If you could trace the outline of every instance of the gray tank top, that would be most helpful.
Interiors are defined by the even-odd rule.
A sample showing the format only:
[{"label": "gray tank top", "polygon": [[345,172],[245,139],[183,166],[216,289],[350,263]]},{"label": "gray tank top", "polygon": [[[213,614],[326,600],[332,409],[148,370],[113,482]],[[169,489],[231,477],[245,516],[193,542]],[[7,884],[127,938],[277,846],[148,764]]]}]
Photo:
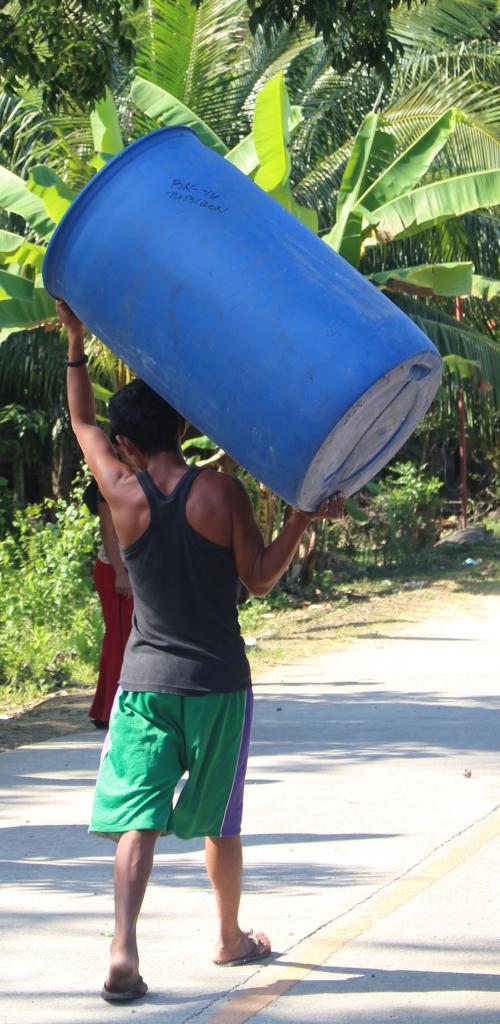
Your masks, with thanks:
[{"label": "gray tank top", "polygon": [[120,683],[124,690],[162,692],[185,695],[201,695],[212,692],[230,692],[248,688],[251,684],[250,671],[239,626],[236,603],[237,576],[232,549],[220,546],[203,537],[186,520],[186,503],[191,487],[200,469],[190,468],[168,497],[161,493],[147,471],[136,473],[149,504],[152,519],[144,534],[123,552],[134,596],[133,624],[123,660]]}]

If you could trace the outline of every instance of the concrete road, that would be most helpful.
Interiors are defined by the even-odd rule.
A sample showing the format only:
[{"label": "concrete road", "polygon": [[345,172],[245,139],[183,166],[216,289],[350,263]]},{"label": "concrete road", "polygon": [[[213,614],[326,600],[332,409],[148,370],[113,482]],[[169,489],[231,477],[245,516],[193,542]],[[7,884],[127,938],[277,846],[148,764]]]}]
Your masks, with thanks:
[{"label": "concrete road", "polygon": [[204,872],[201,841],[162,840],[144,907],[140,935],[143,973],[152,990],[146,1001],[119,1007],[107,1005],[96,995],[103,981],[112,922],[112,845],[87,835],[86,828],[101,738],[93,733],[78,734],[0,754],[2,829],[0,834],[1,912],[0,1024],[97,1024],[104,1021],[173,1024],[195,1020],[197,1024],[331,1024],[492,1024],[500,1021],[499,863],[500,853],[500,618],[497,598],[478,596],[466,619],[447,608],[426,621],[384,625],[357,640],[328,648],[324,655],[299,666],[283,666],[257,680],[255,721],[245,809],[246,880],[241,923],[270,931],[278,959],[263,967],[217,968],[209,962],[214,926],[212,897]]}]

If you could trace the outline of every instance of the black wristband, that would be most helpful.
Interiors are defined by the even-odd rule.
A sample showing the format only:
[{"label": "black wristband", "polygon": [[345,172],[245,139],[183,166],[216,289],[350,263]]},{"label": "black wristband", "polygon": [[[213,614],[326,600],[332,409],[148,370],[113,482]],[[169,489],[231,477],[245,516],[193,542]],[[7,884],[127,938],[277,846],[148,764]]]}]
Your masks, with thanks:
[{"label": "black wristband", "polygon": [[82,366],[86,364],[88,360],[88,357],[85,353],[80,359],[76,360],[72,360],[64,359],[64,363],[66,367],[78,367]]}]

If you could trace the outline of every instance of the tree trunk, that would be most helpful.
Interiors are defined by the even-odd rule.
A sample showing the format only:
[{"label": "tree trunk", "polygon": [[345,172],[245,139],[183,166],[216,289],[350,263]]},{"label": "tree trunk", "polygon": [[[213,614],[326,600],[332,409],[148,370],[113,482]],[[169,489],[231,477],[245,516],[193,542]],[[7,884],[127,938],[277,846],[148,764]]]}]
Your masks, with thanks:
[{"label": "tree trunk", "polygon": [[53,444],[52,481],[52,489],[55,497],[68,497],[70,493],[72,484],[80,464],[73,436],[69,431],[64,431],[57,440],[57,444]]},{"label": "tree trunk", "polygon": [[273,538],[274,516],[276,504],[276,497],[264,484],[259,484],[259,491],[257,500],[255,513],[257,522],[263,535],[265,545],[267,546],[271,543]]},{"label": "tree trunk", "polygon": [[53,498],[54,496],[52,476],[52,467],[51,462],[43,460],[40,464],[38,470],[38,489],[40,499]]}]

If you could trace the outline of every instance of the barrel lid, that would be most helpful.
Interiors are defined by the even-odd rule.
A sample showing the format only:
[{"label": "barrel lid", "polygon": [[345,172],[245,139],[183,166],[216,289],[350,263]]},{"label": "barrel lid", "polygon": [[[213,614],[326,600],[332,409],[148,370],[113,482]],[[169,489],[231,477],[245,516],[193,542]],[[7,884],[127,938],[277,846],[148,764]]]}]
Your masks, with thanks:
[{"label": "barrel lid", "polygon": [[299,501],[300,509],[315,510],[326,497],[338,492],[347,497],[356,492],[380,470],[404,444],[431,403],[441,380],[442,362],[437,352],[426,350],[407,359],[385,374],[363,393],[328,435],[317,452],[303,481]]}]

